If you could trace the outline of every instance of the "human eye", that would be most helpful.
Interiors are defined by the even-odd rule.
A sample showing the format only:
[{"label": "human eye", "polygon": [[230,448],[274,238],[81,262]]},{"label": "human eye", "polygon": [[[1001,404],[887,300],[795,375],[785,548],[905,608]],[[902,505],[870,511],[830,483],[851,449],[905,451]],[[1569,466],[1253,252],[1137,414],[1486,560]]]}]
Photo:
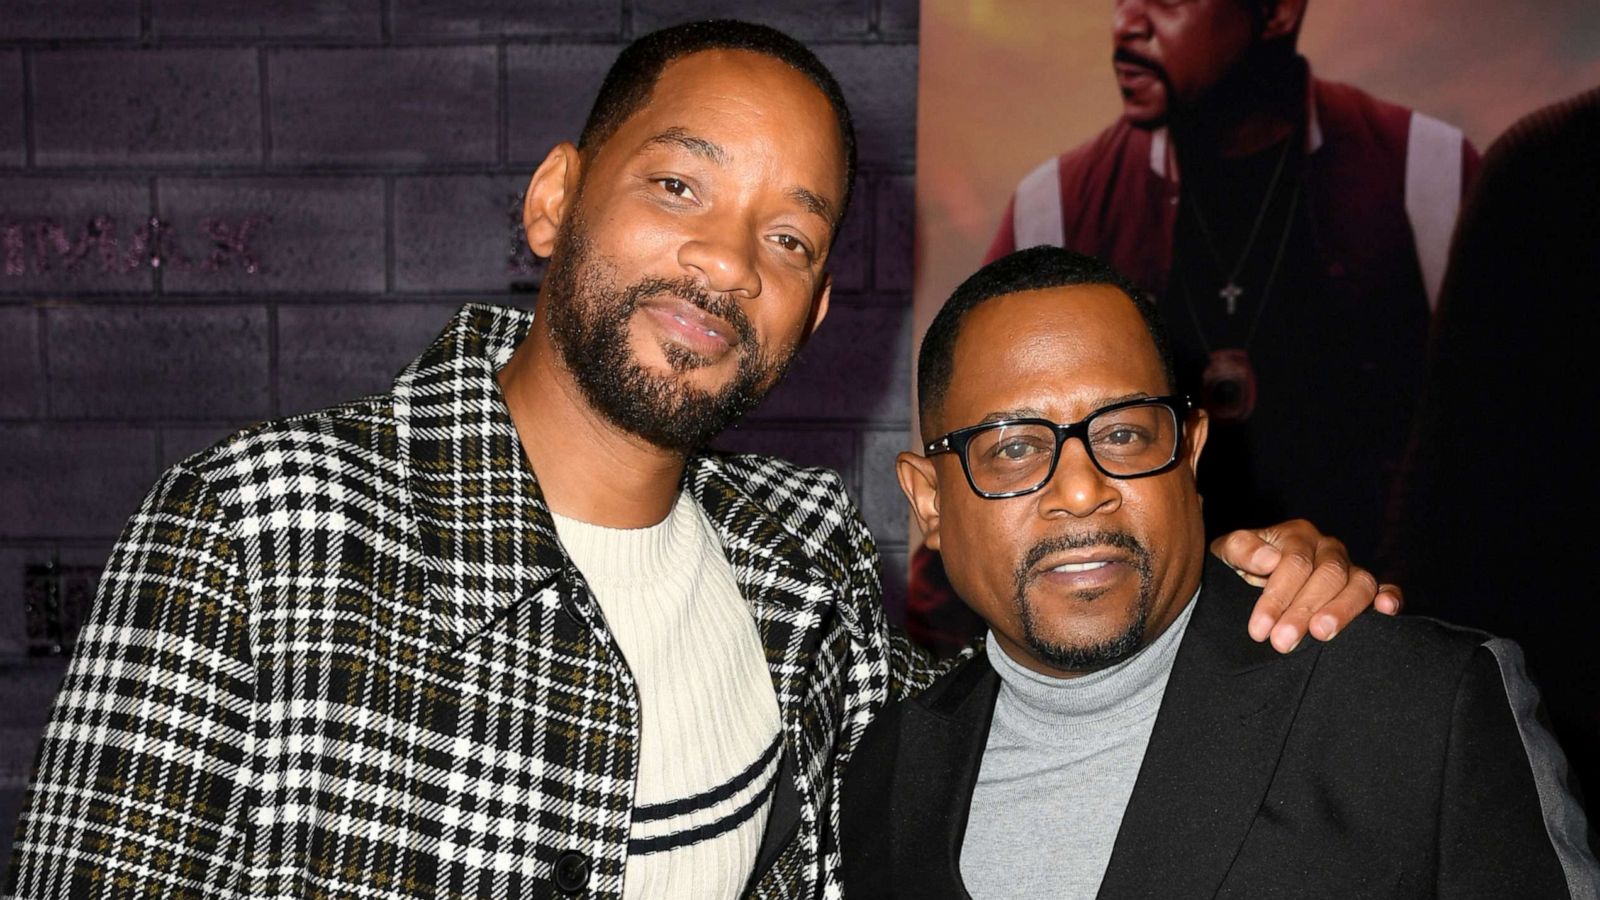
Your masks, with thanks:
[{"label": "human eye", "polygon": [[1146,430],[1129,424],[1119,423],[1108,428],[1095,436],[1096,443],[1111,446],[1126,447],[1148,443],[1150,436]]},{"label": "human eye", "polygon": [[1036,435],[1017,434],[999,437],[987,451],[985,455],[996,462],[1014,463],[1023,462],[1052,451],[1054,446],[1048,446]]},{"label": "human eye", "polygon": [[805,240],[793,234],[780,232],[771,236],[771,241],[786,253],[795,255],[802,258],[808,263],[815,259],[815,254],[811,247]]},{"label": "human eye", "polygon": [[662,176],[650,180],[668,194],[693,202],[698,202],[698,197],[688,183],[681,178],[670,176]]},{"label": "human eye", "polygon": [[1105,457],[1128,458],[1141,457],[1149,453],[1158,451],[1166,433],[1171,430],[1162,428],[1161,412],[1153,407],[1138,406],[1117,410],[1094,419],[1089,426],[1089,439],[1095,452]]}]

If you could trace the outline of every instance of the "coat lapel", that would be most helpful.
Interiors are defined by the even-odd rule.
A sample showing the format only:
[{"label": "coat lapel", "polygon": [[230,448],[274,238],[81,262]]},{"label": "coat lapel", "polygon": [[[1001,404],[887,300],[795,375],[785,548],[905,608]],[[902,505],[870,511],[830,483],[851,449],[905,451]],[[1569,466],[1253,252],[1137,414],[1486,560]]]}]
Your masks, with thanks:
[{"label": "coat lapel", "polygon": [[931,702],[912,701],[905,704],[890,800],[890,814],[898,826],[893,830],[893,876],[898,896],[937,898],[968,896],[960,876],[960,853],[1001,681],[981,651],[965,663]]},{"label": "coat lapel", "polygon": [[1258,594],[1218,560],[1208,557],[1203,591],[1179,650],[1156,723],[1098,896],[1106,898],[1147,897],[1173,898],[1212,897],[1224,879],[1262,803],[1321,647],[1313,640],[1286,657],[1247,638],[1244,624]]},{"label": "coat lapel", "polygon": [[472,305],[464,306],[433,344],[396,377],[393,393],[399,443],[429,583],[425,586],[434,638],[443,646],[456,646],[492,622],[510,605],[525,600],[567,566],[549,512],[527,460],[495,377],[531,325],[532,314],[508,308]]},{"label": "coat lapel", "polygon": [[[826,645],[832,617],[841,613],[840,593],[849,587],[849,573],[830,565],[824,554],[808,551],[801,538],[746,490],[749,480],[729,472],[727,459],[713,455],[691,457],[685,476],[685,487],[699,503],[718,534],[742,595],[750,606],[760,636],[783,723],[786,752],[800,797],[811,802],[821,795],[821,783],[839,725],[830,716],[839,714],[831,705],[814,703],[816,698],[838,696],[838,692],[816,683],[817,678],[838,678],[842,674],[838,666],[819,664],[819,656],[833,649]],[[797,823],[799,804],[777,802],[768,826],[769,833],[787,833]],[[779,784],[780,795],[791,786]]]}]

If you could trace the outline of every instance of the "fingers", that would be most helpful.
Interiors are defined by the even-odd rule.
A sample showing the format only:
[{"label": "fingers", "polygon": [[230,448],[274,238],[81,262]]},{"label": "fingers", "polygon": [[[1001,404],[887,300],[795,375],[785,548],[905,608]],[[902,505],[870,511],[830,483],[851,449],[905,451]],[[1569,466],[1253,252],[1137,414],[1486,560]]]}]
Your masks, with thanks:
[{"label": "fingers", "polygon": [[1348,582],[1328,602],[1313,612],[1309,627],[1310,634],[1319,640],[1330,640],[1347,624],[1364,611],[1372,602],[1378,590],[1376,579],[1365,569],[1355,567],[1350,570]]},{"label": "fingers", "polygon": [[1270,574],[1280,561],[1282,554],[1270,541],[1269,534],[1274,536],[1279,529],[1264,529],[1260,531],[1237,530],[1216,538],[1211,545],[1211,551],[1248,580],[1253,576],[1265,577]]},{"label": "fingers", "polygon": [[[1262,562],[1271,557],[1270,564],[1254,567],[1254,574],[1266,576],[1265,589],[1247,626],[1251,637],[1258,641],[1267,640],[1285,614],[1291,612],[1294,600],[1307,586],[1320,565],[1334,563],[1349,564],[1343,545],[1334,539],[1325,537],[1307,520],[1293,520],[1253,532],[1234,532],[1226,549],[1240,554],[1250,552],[1254,562]],[[1305,622],[1291,618],[1283,638],[1274,638],[1275,647],[1280,640],[1288,640],[1287,648],[1291,649],[1304,634]],[[1320,602],[1329,598],[1339,588],[1330,581],[1326,586],[1312,585],[1313,593],[1308,599]],[[1237,568],[1244,568],[1249,562],[1229,560]],[[1247,579],[1257,585],[1259,580]]]},{"label": "fingers", "polygon": [[[1350,583],[1353,572],[1341,544],[1336,547],[1319,547],[1319,552],[1311,563],[1309,573],[1298,579],[1292,594],[1280,593],[1275,595],[1274,603],[1283,607],[1283,612],[1271,629],[1270,640],[1276,650],[1286,653],[1295,648],[1309,631],[1312,618],[1337,600]],[[1334,619],[1332,630],[1336,632],[1351,616],[1339,617],[1344,607],[1334,606],[1329,612]],[[1375,591],[1377,583],[1373,582],[1358,610],[1365,607]],[[1273,591],[1278,576],[1275,572],[1265,591]]]},{"label": "fingers", "polygon": [[1377,595],[1372,604],[1378,611],[1387,615],[1397,615],[1402,611],[1404,604],[1403,592],[1398,585],[1386,583],[1379,586]]},{"label": "fingers", "polygon": [[1382,613],[1396,614],[1403,605],[1403,594],[1397,585],[1379,585],[1370,571],[1352,564],[1343,542],[1323,535],[1307,520],[1292,520],[1266,529],[1233,532],[1216,539],[1210,548],[1249,583],[1265,586],[1246,627],[1255,641],[1270,640],[1276,650],[1287,653],[1296,647],[1308,633],[1321,640],[1330,639],[1370,606],[1376,605]]},{"label": "fingers", "polygon": [[1249,635],[1256,641],[1265,641],[1272,634],[1274,627],[1288,610],[1292,599],[1310,577],[1315,568],[1313,557],[1309,552],[1294,551],[1283,555],[1267,581],[1265,588],[1255,606],[1248,624]]}]

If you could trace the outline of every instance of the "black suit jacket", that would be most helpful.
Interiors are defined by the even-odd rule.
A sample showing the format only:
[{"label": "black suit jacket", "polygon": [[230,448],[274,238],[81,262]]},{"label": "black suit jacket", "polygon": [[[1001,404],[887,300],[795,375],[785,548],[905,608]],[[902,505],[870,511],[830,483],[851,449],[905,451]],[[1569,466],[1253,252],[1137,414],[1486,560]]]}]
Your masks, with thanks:
[{"label": "black suit jacket", "polygon": [[[1249,639],[1244,624],[1258,593],[1213,558],[1206,567],[1204,587],[1180,648],[1099,894],[1101,898],[1281,897],[1567,897],[1593,890],[1595,874],[1582,810],[1552,777],[1542,800],[1534,775],[1560,774],[1561,758],[1514,714],[1501,661],[1515,646],[1431,620],[1364,615],[1328,645],[1310,640],[1286,657]],[[846,897],[966,898],[958,868],[964,832],[1000,680],[980,652],[915,698],[888,707],[870,727],[850,764],[844,787],[841,837]]]}]

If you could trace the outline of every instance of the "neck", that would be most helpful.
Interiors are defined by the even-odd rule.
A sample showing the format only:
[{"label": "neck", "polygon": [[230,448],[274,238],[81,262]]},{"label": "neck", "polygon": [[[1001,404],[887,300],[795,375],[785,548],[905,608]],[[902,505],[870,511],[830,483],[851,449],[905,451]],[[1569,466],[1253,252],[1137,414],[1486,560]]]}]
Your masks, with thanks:
[{"label": "neck", "polygon": [[1175,112],[1170,121],[1174,147],[1184,159],[1201,163],[1207,158],[1231,158],[1259,152],[1291,136],[1300,128],[1305,111],[1308,72],[1300,56],[1274,52],[1275,48],[1261,48],[1246,59],[1200,102],[1190,109]]},{"label": "neck", "polygon": [[541,301],[530,332],[497,377],[527,458],[551,511],[587,523],[614,528],[642,528],[665,520],[676,498],[687,457],[681,452],[662,449],[614,426],[590,406],[551,341]]}]

